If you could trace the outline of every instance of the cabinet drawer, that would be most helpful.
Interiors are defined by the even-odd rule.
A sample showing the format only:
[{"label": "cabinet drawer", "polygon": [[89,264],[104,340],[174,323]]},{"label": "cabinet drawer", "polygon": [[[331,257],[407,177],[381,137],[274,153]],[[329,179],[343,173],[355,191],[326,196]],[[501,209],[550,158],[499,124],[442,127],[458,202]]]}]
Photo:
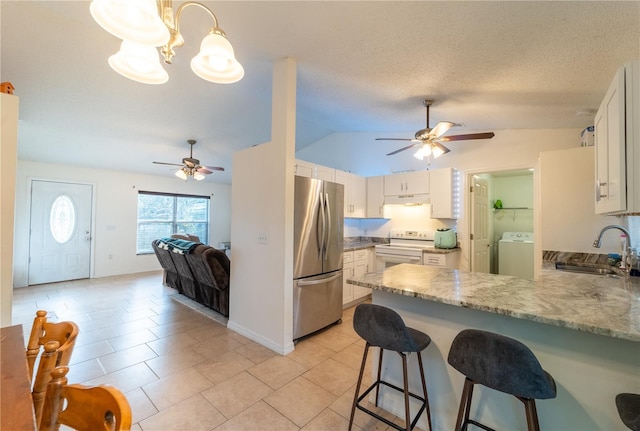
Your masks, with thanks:
[{"label": "cabinet drawer", "polygon": [[358,261],[367,260],[367,250],[357,250],[353,252],[353,257],[354,261]]},{"label": "cabinet drawer", "polygon": [[423,256],[423,265],[436,266],[446,266],[446,255],[444,254],[437,254],[425,253]]}]

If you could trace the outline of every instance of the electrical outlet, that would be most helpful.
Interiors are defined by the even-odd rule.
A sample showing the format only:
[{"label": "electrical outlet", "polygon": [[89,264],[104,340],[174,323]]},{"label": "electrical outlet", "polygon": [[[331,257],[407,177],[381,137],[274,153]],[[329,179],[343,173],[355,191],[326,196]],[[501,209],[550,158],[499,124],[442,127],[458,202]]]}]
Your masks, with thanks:
[{"label": "electrical outlet", "polygon": [[268,244],[268,238],[266,233],[258,233],[258,243],[261,244]]}]

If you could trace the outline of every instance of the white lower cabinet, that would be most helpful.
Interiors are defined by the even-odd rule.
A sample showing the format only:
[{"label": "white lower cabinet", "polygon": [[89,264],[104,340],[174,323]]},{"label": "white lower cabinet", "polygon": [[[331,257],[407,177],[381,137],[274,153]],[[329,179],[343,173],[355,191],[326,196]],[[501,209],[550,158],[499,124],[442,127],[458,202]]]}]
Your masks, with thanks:
[{"label": "white lower cabinet", "polygon": [[355,301],[361,301],[368,297],[371,293],[371,289],[346,283],[346,280],[353,277],[357,277],[369,272],[370,258],[372,250],[367,249],[361,249],[363,250],[348,251],[343,253],[343,305],[349,304]]}]

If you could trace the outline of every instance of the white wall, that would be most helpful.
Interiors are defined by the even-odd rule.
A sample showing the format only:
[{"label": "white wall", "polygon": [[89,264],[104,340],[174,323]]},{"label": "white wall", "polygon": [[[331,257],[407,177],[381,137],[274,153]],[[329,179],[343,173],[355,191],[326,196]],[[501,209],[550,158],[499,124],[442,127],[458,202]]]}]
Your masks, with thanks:
[{"label": "white wall", "polygon": [[541,194],[543,198],[541,206],[541,241],[543,250],[564,251],[590,253],[620,253],[619,231],[615,230],[605,233],[601,249],[594,248],[592,244],[602,227],[612,224],[626,224],[624,216],[619,218],[595,214],[594,191],[595,174],[594,169],[594,147],[582,147],[541,153]]},{"label": "white wall", "polygon": [[19,100],[17,96],[0,93],[0,115],[1,119],[0,140],[0,167],[1,171],[0,190],[0,315],[0,326],[4,327],[12,324],[12,300],[13,296],[12,285],[13,261],[15,195],[17,166],[17,131],[19,112]]},{"label": "white wall", "polygon": [[[294,60],[284,59],[274,65],[272,115],[272,142],[247,149],[234,154],[232,188],[232,246],[231,253],[232,267],[230,285],[230,308],[228,328],[240,333],[281,354],[286,354],[293,350],[292,338],[293,334],[293,220],[296,70]],[[266,243],[259,243],[258,236],[266,236]]]},{"label": "white wall", "polygon": [[23,161],[19,161],[16,194],[16,212],[14,258],[14,287],[27,286],[29,241],[29,179],[60,180],[93,184],[95,194],[92,269],[91,277],[101,277],[155,270],[159,270],[160,266],[154,254],[146,255],[136,255],[137,206],[138,191],[150,191],[202,195],[209,195],[211,200],[209,244],[216,246],[221,241],[230,241],[231,185],[213,183],[215,174],[200,182],[184,182],[172,175],[162,176],[140,175],[134,173]]}]

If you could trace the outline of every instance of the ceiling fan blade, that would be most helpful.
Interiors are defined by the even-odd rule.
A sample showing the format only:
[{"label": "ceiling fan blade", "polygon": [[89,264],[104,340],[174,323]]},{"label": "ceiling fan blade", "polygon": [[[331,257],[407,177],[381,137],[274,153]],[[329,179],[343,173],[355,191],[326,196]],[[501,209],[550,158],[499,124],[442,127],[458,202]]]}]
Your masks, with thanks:
[{"label": "ceiling fan blade", "polygon": [[466,140],[481,139],[490,139],[496,135],[492,132],[488,132],[484,133],[478,133],[459,135],[455,135],[443,137],[439,138],[438,140],[443,142],[452,141]]},{"label": "ceiling fan blade", "polygon": [[196,168],[197,171],[202,173],[205,174],[210,174],[214,172],[212,171],[224,171],[224,168],[220,167],[200,166]]},{"label": "ceiling fan blade", "polygon": [[411,138],[375,138],[375,140],[382,140],[401,141],[412,141],[419,142],[418,140]]},{"label": "ceiling fan blade", "polygon": [[429,132],[429,136],[434,137],[432,138],[437,138],[444,134],[445,133],[451,128],[456,126],[460,126],[460,124],[446,121],[440,121],[442,122],[437,123],[435,127]]},{"label": "ceiling fan blade", "polygon": [[[423,144],[419,141],[418,143],[415,143],[399,149],[394,151],[387,154],[387,156],[393,155],[398,153]],[[413,139],[412,141],[414,141]]]},{"label": "ceiling fan blade", "polygon": [[163,162],[157,162],[155,161],[151,163],[165,165],[175,166],[179,166],[182,167],[183,165],[184,164],[179,164]]}]

